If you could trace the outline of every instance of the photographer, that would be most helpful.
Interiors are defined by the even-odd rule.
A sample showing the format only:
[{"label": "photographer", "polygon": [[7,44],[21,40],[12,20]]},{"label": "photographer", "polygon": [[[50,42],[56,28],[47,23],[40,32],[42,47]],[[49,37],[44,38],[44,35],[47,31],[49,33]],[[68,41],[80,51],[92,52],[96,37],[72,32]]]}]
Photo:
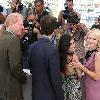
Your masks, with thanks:
[{"label": "photographer", "polygon": [[21,14],[22,16],[23,14],[24,20],[27,16],[27,12],[28,13],[27,9],[21,2],[21,0],[12,0],[11,7],[8,11],[8,14],[15,12],[17,12]]},{"label": "photographer", "polygon": [[99,14],[97,21],[97,23],[93,24],[90,29],[91,29],[95,28],[100,30],[100,16]]},{"label": "photographer", "polygon": [[0,5],[0,24],[3,24],[5,20],[7,13],[6,7],[5,9],[4,7]]},{"label": "photographer", "polygon": [[39,28],[40,28],[39,24],[40,25],[37,21],[35,14],[34,15],[31,11],[28,15],[28,16],[24,22],[25,31],[26,33],[22,39],[21,42],[22,49],[23,63],[23,67],[24,69],[28,69],[29,68],[28,61],[27,63],[28,60],[28,56],[27,58],[28,54],[27,56],[29,46],[34,42],[38,40]]},{"label": "photographer", "polygon": [[76,46],[75,50],[76,48],[75,52],[78,57],[80,61],[81,63],[84,57],[85,52],[84,41],[84,37],[85,37],[88,30],[87,29],[86,25],[85,25],[82,23],[80,23],[80,18],[81,18],[79,14],[70,13],[69,16],[70,16],[68,22],[70,23],[68,23],[64,26],[65,34],[68,34],[74,37],[76,45]]},{"label": "photographer", "polygon": [[[65,5],[64,3],[65,10],[60,11],[59,15],[58,16],[58,22],[62,25],[60,26],[64,26],[66,22],[68,19],[66,18],[68,18],[70,13],[76,13],[77,14],[74,10],[73,8],[74,4],[73,5],[73,0],[66,0]],[[67,23],[69,23],[68,21]]]},{"label": "photographer", "polygon": [[49,14],[51,15],[50,11],[46,9],[48,7],[44,7],[44,1],[42,0],[35,0],[34,3],[34,8],[32,10],[34,14],[35,12],[36,17],[38,22],[40,23],[41,16],[42,17],[46,15],[50,15]]},{"label": "photographer", "polygon": [[[59,17],[58,16],[58,21],[61,25],[64,30],[65,30],[65,34],[68,34],[74,37],[75,38],[76,48],[76,52],[75,50],[76,54],[80,60],[82,63],[82,61],[84,57],[85,52],[84,43],[84,38],[87,32],[87,30],[86,26],[81,23],[80,24],[81,17],[79,13],[74,11],[73,7],[74,3],[73,5],[73,0],[66,0],[65,6],[65,10],[61,11]],[[65,23],[66,20],[67,23]]]},{"label": "photographer", "polygon": [[[73,36],[75,43],[76,47],[75,45],[75,53],[78,57],[80,62],[83,63],[83,61],[85,54],[84,39],[86,35],[88,30],[86,26],[87,25],[85,25],[82,23],[80,23],[80,18],[81,18],[79,14],[78,13],[76,18],[74,17],[71,18],[75,20],[72,20],[71,19],[71,23],[69,23],[68,23],[64,26],[65,34],[69,34],[69,35]],[[85,96],[84,83],[84,78],[82,78],[81,81],[81,86],[83,90],[82,100],[85,100]],[[79,20],[78,24],[77,22],[76,24],[77,20]],[[75,23],[72,23],[73,21],[74,22],[75,21]]]}]

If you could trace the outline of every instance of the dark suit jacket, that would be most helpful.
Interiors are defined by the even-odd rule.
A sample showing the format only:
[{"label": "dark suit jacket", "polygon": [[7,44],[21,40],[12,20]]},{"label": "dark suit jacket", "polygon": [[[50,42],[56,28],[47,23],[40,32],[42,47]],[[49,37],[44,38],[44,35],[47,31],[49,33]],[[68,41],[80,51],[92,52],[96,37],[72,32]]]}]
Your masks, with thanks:
[{"label": "dark suit jacket", "polygon": [[49,39],[44,38],[40,38],[39,41],[36,42],[31,45],[29,51],[29,64],[31,68],[32,76],[32,100],[64,100],[62,88],[61,82],[60,71],[60,67],[59,54],[56,48],[52,45],[51,44],[49,40]]}]

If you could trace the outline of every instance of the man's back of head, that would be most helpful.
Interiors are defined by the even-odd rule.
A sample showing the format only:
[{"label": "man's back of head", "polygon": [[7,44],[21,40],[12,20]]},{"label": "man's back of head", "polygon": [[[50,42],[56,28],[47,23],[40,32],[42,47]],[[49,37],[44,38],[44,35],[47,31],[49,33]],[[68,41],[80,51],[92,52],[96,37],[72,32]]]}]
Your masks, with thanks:
[{"label": "man's back of head", "polygon": [[51,35],[53,32],[54,31],[55,19],[53,16],[49,15],[46,15],[42,17],[40,21],[41,30],[41,34],[47,35]]}]

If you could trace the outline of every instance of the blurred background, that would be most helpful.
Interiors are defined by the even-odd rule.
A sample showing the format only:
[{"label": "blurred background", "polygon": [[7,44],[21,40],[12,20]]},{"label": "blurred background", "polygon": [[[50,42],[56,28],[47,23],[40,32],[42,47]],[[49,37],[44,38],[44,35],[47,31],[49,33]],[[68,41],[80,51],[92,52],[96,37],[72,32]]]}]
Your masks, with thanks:
[{"label": "blurred background", "polygon": [[[88,28],[92,26],[90,25],[92,25],[96,22],[98,17],[100,14],[100,8],[99,10],[100,6],[100,0],[74,0],[74,7],[75,11],[79,12],[81,15],[81,22],[85,24],[86,24],[86,25]],[[45,1],[45,5],[49,8],[50,8],[52,12],[55,17],[58,17],[59,11],[63,10],[64,8],[64,4],[65,0],[43,0]],[[3,5],[5,8],[6,9],[10,8],[10,3],[11,5],[12,0],[0,0],[0,5]],[[24,6],[28,7],[28,6],[31,2],[31,4],[35,1],[33,0],[22,0],[22,2],[24,5]]]}]

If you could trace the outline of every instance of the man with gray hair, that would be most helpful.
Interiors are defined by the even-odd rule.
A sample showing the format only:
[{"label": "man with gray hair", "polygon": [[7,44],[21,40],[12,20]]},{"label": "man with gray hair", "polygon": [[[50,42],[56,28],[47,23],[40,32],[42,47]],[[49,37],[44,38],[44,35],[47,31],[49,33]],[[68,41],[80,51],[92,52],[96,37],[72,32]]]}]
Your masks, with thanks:
[{"label": "man with gray hair", "polygon": [[26,79],[27,79],[25,74],[22,69],[21,62],[21,53],[20,42],[19,38],[23,37],[22,36],[22,31],[24,27],[23,26],[23,19],[22,15],[21,15],[18,13],[12,13],[8,15],[4,23],[4,25],[0,32],[0,58],[1,56],[0,61],[0,99],[3,100],[23,100],[22,91],[22,86],[21,86],[24,82],[25,84]]}]

